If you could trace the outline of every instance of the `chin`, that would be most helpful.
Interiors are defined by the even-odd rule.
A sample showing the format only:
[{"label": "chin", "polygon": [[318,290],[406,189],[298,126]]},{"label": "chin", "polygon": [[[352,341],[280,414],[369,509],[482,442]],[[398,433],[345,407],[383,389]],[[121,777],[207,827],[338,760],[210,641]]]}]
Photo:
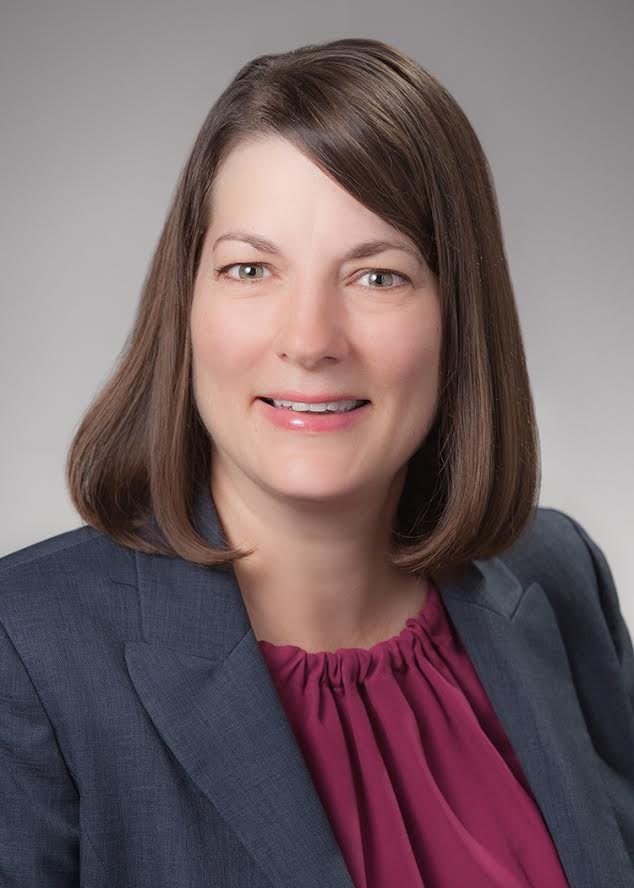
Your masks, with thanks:
[{"label": "chin", "polygon": [[355,492],[355,488],[350,486],[349,479],[341,478],[340,483],[335,483],[332,474],[320,484],[314,478],[308,479],[297,479],[293,484],[288,476],[276,484],[274,480],[270,478],[267,485],[270,491],[276,496],[300,502],[326,502],[330,500],[334,501],[343,497],[349,496]]}]

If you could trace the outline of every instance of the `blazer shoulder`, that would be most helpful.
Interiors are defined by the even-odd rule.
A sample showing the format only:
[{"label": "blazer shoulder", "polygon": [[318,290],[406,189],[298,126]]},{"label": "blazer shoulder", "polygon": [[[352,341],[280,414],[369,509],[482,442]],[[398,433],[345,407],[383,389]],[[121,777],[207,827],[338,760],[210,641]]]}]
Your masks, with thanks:
[{"label": "blazer shoulder", "polygon": [[578,646],[582,648],[579,659],[587,659],[590,649],[592,658],[596,661],[600,651],[612,646],[611,657],[615,654],[621,667],[628,694],[634,711],[634,651],[628,627],[623,617],[619,595],[610,566],[601,546],[577,520],[561,510],[552,508],[539,508],[529,526],[512,547],[500,558],[526,588],[533,581],[541,586],[554,610],[562,635],[567,639],[569,647]]},{"label": "blazer shoulder", "polygon": [[0,557],[0,575],[6,571],[44,559],[65,552],[76,547],[104,535],[89,525],[83,525],[32,543],[4,555]]},{"label": "blazer shoulder", "polygon": [[99,563],[94,560],[100,556],[110,559],[110,564],[120,562],[130,561],[133,555],[133,551],[116,542],[106,534],[88,525],[83,525],[30,544],[0,557],[0,583],[11,573],[24,575],[62,566],[81,569]]},{"label": "blazer shoulder", "polygon": [[556,577],[562,582],[570,582],[586,580],[593,574],[593,567],[589,549],[598,548],[586,530],[571,516],[562,510],[551,507],[538,507],[535,511],[533,518],[524,531],[510,548],[499,557],[512,570],[525,580],[541,577]]},{"label": "blazer shoulder", "polygon": [[113,584],[137,587],[137,575],[134,551],[117,543],[106,534],[87,524],[38,541],[0,557],[0,621],[10,625],[15,621],[32,620],[36,613],[43,619],[61,610],[66,612],[91,598],[98,591],[102,598]]}]

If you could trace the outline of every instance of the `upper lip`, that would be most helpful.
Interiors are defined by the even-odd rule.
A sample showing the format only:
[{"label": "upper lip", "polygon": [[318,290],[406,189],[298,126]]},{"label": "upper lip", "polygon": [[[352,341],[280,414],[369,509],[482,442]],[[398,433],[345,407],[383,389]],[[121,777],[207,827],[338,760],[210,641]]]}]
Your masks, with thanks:
[{"label": "upper lip", "polygon": [[367,400],[369,399],[359,398],[356,394],[338,393],[321,393],[313,395],[309,395],[305,393],[288,391],[286,392],[279,392],[262,394],[259,397],[277,400],[284,400],[302,403],[323,403],[350,400]]}]

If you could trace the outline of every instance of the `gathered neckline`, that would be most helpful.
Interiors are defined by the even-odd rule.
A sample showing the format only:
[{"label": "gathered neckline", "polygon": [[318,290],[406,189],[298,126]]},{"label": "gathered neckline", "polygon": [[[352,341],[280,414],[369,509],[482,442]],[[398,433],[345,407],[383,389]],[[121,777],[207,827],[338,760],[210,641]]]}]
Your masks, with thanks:
[{"label": "gathered neckline", "polygon": [[274,656],[276,652],[287,654],[294,652],[298,652],[309,660],[329,658],[343,659],[358,654],[366,655],[379,653],[383,649],[404,641],[411,636],[412,630],[424,623],[429,629],[436,623],[440,607],[439,594],[432,581],[428,579],[426,599],[415,616],[407,618],[403,627],[398,633],[388,638],[381,640],[368,648],[356,647],[342,647],[332,651],[307,651],[297,645],[289,644],[276,644],[262,639],[258,640],[258,645],[264,650]]},{"label": "gathered neckline", "polygon": [[381,640],[368,648],[356,647],[344,647],[338,648],[334,651],[307,651],[300,647],[292,644],[277,644],[269,642],[265,640],[259,640],[258,644],[267,648],[276,650],[287,649],[291,649],[295,651],[299,651],[309,657],[317,657],[325,655],[344,655],[348,652],[355,652],[362,651],[366,653],[371,653],[381,647],[388,645],[401,638],[407,631],[411,624],[419,621],[427,607],[430,597],[429,591],[426,600],[419,610],[416,616],[407,618],[405,625],[397,634],[386,639]]}]

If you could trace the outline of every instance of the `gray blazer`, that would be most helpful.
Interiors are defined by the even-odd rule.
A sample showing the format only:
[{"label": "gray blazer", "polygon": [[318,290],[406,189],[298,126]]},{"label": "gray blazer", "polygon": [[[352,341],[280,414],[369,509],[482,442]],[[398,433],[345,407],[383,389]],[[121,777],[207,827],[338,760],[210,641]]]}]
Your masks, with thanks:
[{"label": "gray blazer", "polygon": [[[254,636],[233,571],[203,568],[178,558],[144,555],[121,546],[91,527],[82,526],[0,558],[0,885],[13,888],[353,888],[350,877]],[[530,527],[503,557],[473,562],[459,580],[438,587],[442,600],[519,758],[573,888],[632,888],[634,884],[634,654],[610,571],[602,552],[577,523],[559,510],[539,508]],[[198,494],[199,526],[208,540],[224,544],[211,496]]]}]

